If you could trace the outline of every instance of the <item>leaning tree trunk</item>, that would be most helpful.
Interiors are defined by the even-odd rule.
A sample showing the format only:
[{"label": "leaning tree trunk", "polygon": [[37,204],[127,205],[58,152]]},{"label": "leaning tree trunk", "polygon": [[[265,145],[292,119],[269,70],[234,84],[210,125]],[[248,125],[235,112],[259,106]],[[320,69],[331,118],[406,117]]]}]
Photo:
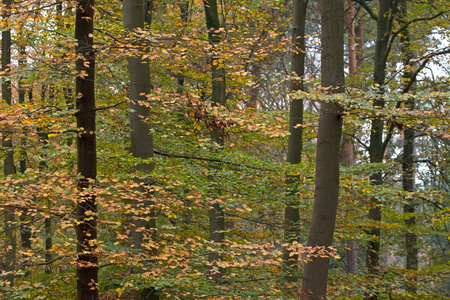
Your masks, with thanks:
[{"label": "leaning tree trunk", "polygon": [[[17,239],[16,232],[13,228],[15,224],[15,216],[13,207],[5,206],[4,221],[6,230],[5,233],[8,247],[7,247],[4,255],[5,259],[4,266],[5,271],[9,272],[14,270],[14,263],[16,259],[17,243]],[[2,70],[6,75],[10,72],[11,56],[11,32],[8,28],[2,31]],[[3,135],[3,146],[6,151],[6,154],[3,167],[5,176],[11,175],[15,173],[14,158],[12,147],[12,138],[10,134],[7,133]],[[7,78],[2,84],[2,97],[8,105],[12,105],[11,81]],[[3,10],[2,19],[7,23],[9,19],[11,7],[11,0],[5,0],[3,3]],[[14,284],[14,275],[11,273],[5,277],[10,283],[12,287]]]},{"label": "leaning tree trunk", "polygon": [[[305,35],[306,11],[308,0],[295,0],[293,4],[293,30],[292,37],[293,51],[291,59],[291,75],[295,77],[291,80],[291,89],[292,101],[290,102],[289,129],[290,134],[288,142],[288,146],[287,161],[292,164],[299,164],[301,160],[303,141],[303,99],[298,96],[297,91],[303,91],[304,87],[303,82],[305,59],[306,54],[305,49]],[[289,175],[286,180],[288,189],[287,194],[288,199],[284,213],[284,243],[288,245],[299,240],[299,221],[300,221],[298,204],[299,204],[298,186],[300,179],[300,175]],[[283,271],[285,280],[293,282],[298,281],[298,254],[292,255],[288,249],[284,247],[283,252]]]},{"label": "leaning tree trunk", "polygon": [[77,137],[77,154],[78,172],[81,176],[78,182],[79,193],[77,202],[76,213],[77,254],[77,292],[78,300],[95,300],[99,299],[98,284],[98,258],[96,253],[97,245],[97,199],[95,193],[89,188],[95,183],[97,172],[96,141],[96,130],[95,83],[95,52],[93,48],[94,10],[95,0],[78,0],[76,4],[75,37],[77,41],[76,52],[78,56],[76,63],[77,76],[76,81],[76,116],[78,132]]},{"label": "leaning tree trunk", "polygon": [[[211,61],[210,59],[212,82],[212,93],[211,97],[214,105],[225,105],[226,99],[226,79],[225,70],[218,54],[219,51],[218,46],[222,40],[222,35],[220,29],[220,22],[216,0],[203,0],[209,41],[212,47],[211,52]],[[222,206],[218,203],[214,203],[209,211],[210,233],[210,240],[219,246],[225,238],[225,216]],[[213,280],[217,281],[221,279],[223,275],[223,269],[217,266],[217,261],[222,260],[222,255],[217,251],[211,251],[208,256],[208,260],[212,267],[209,275]],[[211,139],[220,147],[224,145],[223,134],[223,128],[216,131],[211,131]],[[212,185],[216,181],[215,176],[211,176]],[[219,194],[221,189],[217,188]]]},{"label": "leaning tree trunk", "polygon": [[[330,101],[321,104],[317,142],[315,196],[312,217],[308,237],[308,246],[317,247],[326,251],[332,244],[337,210],[339,190],[339,158],[342,127],[343,122],[342,117],[343,110],[337,103]],[[322,45],[321,62],[322,86],[330,89],[330,93],[342,93],[344,82],[344,0],[323,0],[321,7],[321,24],[322,30],[321,41]],[[329,257],[324,257],[312,253],[311,260],[306,262],[303,274],[302,299],[321,299],[326,297]]]}]

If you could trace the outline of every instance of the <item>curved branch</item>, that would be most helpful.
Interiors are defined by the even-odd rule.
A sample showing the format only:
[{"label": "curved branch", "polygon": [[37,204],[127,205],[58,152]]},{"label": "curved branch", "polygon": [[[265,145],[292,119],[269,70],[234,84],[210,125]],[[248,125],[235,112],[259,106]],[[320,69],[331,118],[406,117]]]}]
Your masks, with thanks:
[{"label": "curved branch", "polygon": [[388,47],[389,51],[386,53],[389,53],[393,43],[396,37],[403,31],[411,24],[415,22],[423,21],[432,20],[448,12],[449,11],[443,11],[445,12],[441,12],[435,15],[430,17],[413,19],[414,20],[409,21],[404,24],[396,31],[392,34],[389,41],[389,45]]},{"label": "curved branch", "polygon": [[362,6],[368,13],[371,17],[373,19],[376,21],[378,21],[378,17],[373,10],[368,4],[365,0],[354,0],[354,1]]},{"label": "curved branch", "polygon": [[410,24],[421,21],[425,21],[432,20],[448,12],[449,11],[442,11],[435,15],[434,16],[421,18],[414,19],[403,24],[397,31],[392,34],[392,39],[394,39],[399,34],[407,28]]}]

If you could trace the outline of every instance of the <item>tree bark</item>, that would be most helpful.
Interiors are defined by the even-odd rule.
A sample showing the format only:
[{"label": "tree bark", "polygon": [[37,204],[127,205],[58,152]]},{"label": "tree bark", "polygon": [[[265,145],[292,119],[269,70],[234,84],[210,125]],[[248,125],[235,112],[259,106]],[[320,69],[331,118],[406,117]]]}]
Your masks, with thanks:
[{"label": "tree bark", "polygon": [[348,4],[347,17],[346,23],[348,35],[347,45],[348,51],[348,62],[349,74],[352,75],[356,74],[357,65],[356,52],[356,35],[354,19],[355,19],[355,2],[352,0],[348,0]]},{"label": "tree bark", "polygon": [[[9,228],[14,226],[16,221],[13,207],[6,205],[5,208],[4,221],[6,230],[5,231],[5,235],[8,247],[4,255],[5,259],[4,268],[6,272],[13,272],[17,253],[17,240],[16,231]],[[8,105],[12,104],[11,82],[7,76],[10,71],[11,65],[11,32],[8,28],[2,31],[2,71],[5,72],[6,79],[2,84],[2,97]],[[3,168],[4,168],[4,175],[7,176],[15,174],[15,171],[12,138],[10,134],[7,133],[3,135],[2,141],[3,146],[6,151]],[[5,0],[3,3],[2,19],[8,24],[12,0]],[[10,282],[10,286],[14,286],[14,274],[10,273],[4,278]]]},{"label": "tree bark", "polygon": [[[308,246],[321,248],[327,251],[332,244],[337,210],[339,190],[339,160],[342,126],[342,108],[333,101],[321,103],[317,143],[315,196],[312,217],[308,237]],[[321,62],[322,86],[330,88],[330,93],[342,93],[344,82],[344,4],[343,0],[323,0],[321,7],[321,24],[322,30],[321,41],[322,45]],[[303,274],[302,299],[321,299],[326,297],[329,257],[322,257],[313,253],[309,260],[305,265]]]},{"label": "tree bark", "polygon": [[[385,81],[386,71],[386,64],[389,52],[389,42],[394,16],[397,10],[398,0],[378,0],[377,37],[375,47],[374,70],[374,82],[380,88],[379,95],[374,101],[373,106],[380,109],[384,108],[385,104],[383,96],[383,85]],[[373,276],[379,275],[380,261],[380,245],[381,231],[379,227],[373,227],[368,229],[368,233],[371,238],[367,244],[366,263],[366,271],[370,282]],[[383,147],[383,137],[384,121],[380,118],[372,119],[370,135],[369,150],[370,163],[382,163],[385,150]],[[370,202],[368,217],[375,224],[381,222],[381,208],[377,199],[373,197]],[[373,185],[382,185],[382,172],[379,171],[369,177]],[[365,299],[376,300],[377,294],[367,294]]]},{"label": "tree bark", "polygon": [[[287,162],[291,164],[297,164],[301,162],[302,149],[303,143],[303,99],[295,96],[295,92],[304,90],[303,82],[305,59],[306,54],[305,49],[305,35],[306,11],[308,0],[295,0],[293,3],[293,24],[292,43],[293,45],[291,61],[291,76],[295,76],[291,81],[290,92],[294,95],[290,103],[289,122],[289,129],[290,135],[288,141],[288,145]],[[288,245],[299,240],[299,224],[300,220],[298,204],[299,204],[298,185],[300,177],[296,175],[291,175],[286,178],[288,200],[284,212],[284,243]],[[283,271],[285,280],[292,282],[298,281],[298,255],[296,254],[291,256],[289,249],[283,248]]]},{"label": "tree bark", "polygon": [[[138,54],[128,58],[128,67],[130,79],[129,90],[129,113],[131,145],[130,150],[133,157],[144,159],[148,159],[153,157],[153,141],[148,120],[150,113],[150,107],[148,106],[147,97],[151,90],[150,68],[148,60],[143,60],[142,56],[145,50],[145,45],[140,45]],[[133,202],[134,209],[137,213],[131,217],[131,236],[134,247],[142,248],[145,236],[147,232],[154,233],[156,226],[155,218],[151,212],[151,207],[153,204],[147,191],[143,187],[140,191],[147,201],[140,202],[136,201]],[[123,14],[126,31],[132,32],[139,28],[144,28],[146,19],[148,2],[147,0],[123,0]],[[154,167],[153,163],[141,163],[135,166],[135,170],[139,172],[145,172],[144,176],[152,171]],[[149,184],[145,179],[136,177],[134,180],[139,183]]]},{"label": "tree bark", "polygon": [[[355,15],[355,2],[352,0],[348,0],[348,5],[346,23],[348,35],[347,43],[348,53],[348,61],[349,75],[354,77],[357,73],[358,61],[357,57],[356,44]],[[354,239],[347,240],[347,248],[346,252],[347,258],[347,270],[348,274],[356,274],[358,269],[357,262],[357,245]],[[343,165],[348,166],[353,165],[354,157],[354,146],[352,138],[343,137],[341,159]],[[353,125],[349,124],[344,128],[344,132],[352,130]]]},{"label": "tree bark", "polygon": [[[403,210],[405,214],[405,223],[407,230],[405,237],[406,261],[406,269],[412,271],[413,275],[411,278],[407,278],[406,290],[411,293],[417,293],[417,288],[415,272],[418,270],[418,235],[414,232],[416,223],[415,214],[415,207],[414,198],[408,197],[403,206]],[[407,127],[404,131],[402,170],[402,188],[408,192],[414,192],[415,188],[415,169],[414,165],[415,147],[415,130],[411,127]],[[410,68],[411,61],[414,57],[411,48],[411,39],[407,26],[403,31],[400,37],[404,59],[403,65],[405,70],[403,74],[403,78],[405,83],[410,86],[411,81],[415,81],[415,77]],[[406,21],[407,9],[407,0],[401,0],[400,4],[401,22],[403,25]],[[404,105],[413,111],[415,105],[414,97],[410,97]],[[404,90],[405,94],[410,91]]]},{"label": "tree bark", "polygon": [[94,10],[95,0],[78,0],[76,4],[75,37],[77,41],[76,52],[78,56],[76,63],[77,76],[76,81],[76,116],[78,132],[77,137],[77,153],[78,173],[82,176],[78,181],[79,192],[76,213],[77,254],[77,294],[78,300],[98,300],[99,296],[98,287],[98,258],[96,253],[97,245],[97,199],[95,194],[90,188],[95,183],[97,172],[96,141],[96,124],[95,89],[95,52],[93,48]]},{"label": "tree bark", "polygon": [[[147,96],[151,91],[151,81],[149,59],[141,59],[146,51],[146,46],[138,41],[138,54],[128,57],[129,85],[129,109],[130,135],[131,143],[130,152],[133,157],[145,160],[153,157],[153,139],[151,134],[149,121],[150,113]],[[154,164],[150,162],[144,162],[136,165],[135,170],[137,173],[133,180],[139,184],[143,183],[144,185],[137,188],[137,192],[144,198],[144,201],[132,201],[133,211],[136,212],[131,214],[131,221],[130,235],[134,248],[143,249],[148,238],[155,238],[156,224],[152,198],[147,188],[150,184],[148,176],[154,168]],[[152,21],[153,0],[123,0],[123,9],[124,27],[130,33],[138,29],[142,29]],[[159,295],[155,291],[153,287],[141,289],[139,299],[159,299]],[[151,249],[151,254],[156,254],[156,249]],[[133,43],[137,41],[129,41]]]},{"label": "tree bark", "polygon": [[[211,73],[212,81],[212,94],[211,96],[213,105],[225,105],[226,99],[226,76],[224,67],[220,59],[218,46],[222,40],[222,36],[217,4],[216,0],[203,0],[209,41],[212,47],[210,54]],[[223,209],[220,203],[215,203],[209,211],[210,235],[210,241],[220,246],[225,237],[225,217]],[[223,277],[224,270],[216,265],[222,259],[222,255],[217,251],[211,251],[208,256],[208,261],[211,265],[209,276],[215,281],[219,281]],[[224,143],[223,137],[224,129],[218,129],[218,131],[210,131],[211,139],[221,148]],[[210,182],[214,185],[215,176],[210,176]],[[217,192],[220,194],[220,187]]]}]

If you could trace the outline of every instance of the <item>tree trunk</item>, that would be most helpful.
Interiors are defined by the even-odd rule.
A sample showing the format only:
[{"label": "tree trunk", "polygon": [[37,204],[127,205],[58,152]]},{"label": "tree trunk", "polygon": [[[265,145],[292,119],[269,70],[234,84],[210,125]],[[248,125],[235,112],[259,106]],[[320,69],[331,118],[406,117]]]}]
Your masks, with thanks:
[{"label": "tree trunk", "polygon": [[[129,106],[130,112],[129,111],[131,146],[130,151],[133,157],[144,159],[148,159],[153,157],[153,141],[148,120],[150,113],[150,109],[148,106],[147,96],[151,91],[150,68],[148,60],[142,60],[142,54],[128,58],[128,67],[130,79],[129,92],[129,96],[130,102]],[[151,211],[152,202],[147,191],[143,188],[141,192],[148,200],[141,202],[136,201],[132,203],[134,210],[138,213],[131,217],[132,228],[130,233],[134,247],[142,248],[146,232],[150,231],[153,233],[156,226],[155,219]],[[130,32],[134,31],[139,28],[144,28],[148,5],[147,0],[123,0],[123,15],[126,30]],[[154,167],[153,163],[140,163],[135,167],[136,171],[148,174],[152,171]],[[145,179],[136,177],[134,180],[139,183],[149,184]],[[141,54],[146,50],[143,44],[139,50]]]},{"label": "tree trunk", "polygon": [[352,0],[348,0],[348,5],[346,25],[348,34],[347,46],[348,50],[348,62],[349,74],[352,75],[356,74],[357,65],[356,52],[356,35],[354,19],[355,19],[355,2]]},{"label": "tree trunk", "polygon": [[76,62],[77,75],[76,80],[76,116],[78,132],[77,137],[77,154],[78,172],[81,176],[78,182],[79,193],[76,211],[77,254],[77,292],[78,300],[98,300],[99,296],[98,287],[98,258],[96,253],[97,245],[97,201],[95,193],[89,189],[95,183],[97,170],[96,143],[96,130],[95,83],[95,52],[93,48],[94,10],[95,0],[78,0],[76,9],[75,32],[75,37],[77,41],[76,52],[79,57]]},{"label": "tree trunk", "polygon": [[[31,240],[32,235],[30,227],[23,224],[29,219],[30,215],[28,208],[24,207],[20,216],[20,225],[21,247],[24,249],[31,249]],[[24,103],[25,101],[26,89],[25,89],[22,76],[21,76],[18,83],[18,103]],[[26,54],[25,45],[19,45],[19,57],[18,62],[19,70],[25,66]],[[24,174],[27,168],[26,159],[26,152],[24,149],[21,153],[21,158],[19,164],[19,169],[21,174]],[[26,140],[24,137],[22,140],[22,146],[25,147],[26,145]],[[26,129],[23,134],[26,135]]]},{"label": "tree trunk", "polygon": [[[377,36],[375,48],[374,69],[374,82],[380,89],[378,98],[374,100],[373,106],[380,109],[384,108],[385,104],[383,97],[383,85],[385,81],[386,67],[387,58],[389,53],[389,40],[393,22],[394,16],[397,10],[398,1],[386,0],[379,0],[377,23]],[[368,243],[366,257],[366,270],[369,282],[373,280],[373,276],[379,275],[380,261],[380,245],[381,231],[379,227],[373,227],[368,229],[368,233],[371,238]],[[382,118],[376,118],[372,120],[370,135],[369,149],[370,163],[382,163],[385,150],[383,146],[383,133],[384,123]],[[375,224],[381,222],[381,208],[376,198],[372,198],[369,209],[368,218]],[[373,185],[382,185],[382,172],[379,171],[369,177]],[[377,299],[377,294],[367,294],[365,299],[369,299],[373,300]]]},{"label": "tree trunk", "polygon": [[[317,143],[315,197],[311,222],[308,237],[308,246],[321,248],[327,250],[332,244],[337,210],[339,190],[339,160],[342,126],[342,108],[334,102],[322,102],[320,111]],[[344,0],[323,0],[321,7],[321,24],[322,30],[321,41],[322,45],[321,62],[322,87],[330,87],[330,93],[343,93],[344,80]],[[310,259],[305,265],[303,274],[302,299],[317,299],[326,298],[329,257],[314,256],[314,252]]]},{"label": "tree trunk", "polygon": [[[225,105],[226,99],[226,81],[225,70],[218,54],[219,51],[218,46],[222,40],[222,35],[220,29],[220,22],[216,0],[203,0],[209,41],[212,46],[210,63],[211,67],[212,85],[212,94],[211,96],[213,105]],[[210,240],[219,246],[225,238],[225,216],[221,204],[215,203],[209,211],[210,233]],[[216,251],[211,251],[208,256],[208,260],[211,265],[209,276],[216,281],[222,278],[224,270],[216,265],[222,259],[222,255]],[[220,147],[224,145],[223,134],[223,129],[219,129],[218,132],[212,131],[210,133],[212,140]],[[214,186],[215,176],[211,176],[210,179]],[[220,188],[218,192],[220,195]]]},{"label": "tree trunk", "polygon": [[[153,157],[153,141],[148,120],[150,113],[147,96],[151,91],[151,84],[149,59],[141,59],[146,50],[145,45],[139,45],[139,54],[128,57],[129,85],[129,107],[130,135],[131,143],[130,152],[133,157],[146,160]],[[144,173],[142,174],[137,174],[134,180],[138,184],[142,183],[145,185],[138,188],[138,192],[145,198],[145,201],[132,201],[133,210],[135,213],[130,216],[131,230],[130,234],[134,248],[143,249],[146,238],[154,238],[156,226],[156,223],[151,196],[146,187],[152,183],[146,178],[150,174],[154,167],[154,163],[144,162],[135,166],[135,171]],[[130,33],[139,28],[143,29],[148,22],[148,26],[152,19],[153,1],[145,0],[123,0],[123,9],[124,27]],[[160,299],[153,287],[141,289],[139,299]],[[152,254],[156,254],[156,249],[151,249]]]},{"label": "tree trunk", "polygon": [[[9,246],[5,252],[4,257],[5,261],[4,266],[5,271],[8,272],[13,271],[17,253],[17,240],[16,231],[9,228],[15,226],[15,216],[13,207],[5,206],[4,221],[6,230],[5,231],[5,237]],[[10,30],[6,29],[2,31],[2,70],[6,75],[10,72],[11,56],[11,34]],[[4,162],[4,173],[6,177],[15,173],[14,158],[12,147],[12,138],[10,134],[6,133],[3,136],[3,146],[6,151]],[[2,84],[2,97],[8,105],[12,105],[11,81],[7,78]],[[4,8],[2,18],[7,25],[11,7],[11,0],[3,0]],[[9,285],[14,286],[14,275],[10,273],[4,278],[11,283]]]},{"label": "tree trunk", "polygon": [[[304,90],[303,82],[305,59],[306,54],[305,49],[305,35],[306,11],[308,0],[295,0],[293,4],[293,30],[292,37],[293,51],[291,59],[291,75],[296,77],[292,79],[290,92],[294,95],[298,91]],[[284,243],[289,245],[299,240],[299,200],[298,190],[299,176],[294,175],[290,175],[286,180],[288,190],[287,195],[288,199],[284,213]],[[301,162],[302,149],[303,119],[303,100],[297,96],[293,96],[290,103],[289,126],[290,135],[288,141],[288,146],[287,161],[292,164],[297,164]],[[298,281],[298,254],[290,256],[290,252],[287,248],[283,248],[283,271],[285,280],[293,282]]]},{"label": "tree trunk", "polygon": [[[348,5],[346,25],[348,34],[347,44],[348,52],[348,61],[349,75],[354,77],[357,73],[358,59],[357,60],[356,43],[355,16],[355,2],[352,0],[348,0]],[[357,264],[357,247],[356,242],[353,238],[347,241],[347,248],[346,252],[347,256],[347,270],[348,274],[356,274],[358,269]],[[349,138],[343,137],[341,159],[343,165],[348,166],[353,165],[354,148],[353,139]],[[353,126],[349,124],[344,129],[344,131],[351,131]]]},{"label": "tree trunk", "polygon": [[[418,237],[415,231],[416,220],[415,217],[415,207],[414,198],[408,197],[402,209],[406,215],[405,219],[405,223],[407,227],[407,232],[405,236],[406,262],[406,269],[413,271],[413,276],[407,279],[406,290],[411,293],[417,293],[417,288],[415,272],[418,270]],[[415,188],[415,170],[414,166],[415,144],[414,138],[415,134],[414,128],[408,127],[404,131],[403,153],[402,166],[402,188],[408,192],[414,192]],[[415,77],[409,67],[413,58],[413,52],[410,46],[411,41],[408,28],[405,28],[400,37],[404,59],[403,65],[405,70],[403,76],[404,81],[409,87],[413,86],[411,81],[415,81]],[[407,8],[407,0],[401,0],[400,6],[401,20],[402,25],[406,22]],[[415,104],[414,97],[410,97],[404,105],[413,111]],[[408,88],[402,92],[409,93]]]}]

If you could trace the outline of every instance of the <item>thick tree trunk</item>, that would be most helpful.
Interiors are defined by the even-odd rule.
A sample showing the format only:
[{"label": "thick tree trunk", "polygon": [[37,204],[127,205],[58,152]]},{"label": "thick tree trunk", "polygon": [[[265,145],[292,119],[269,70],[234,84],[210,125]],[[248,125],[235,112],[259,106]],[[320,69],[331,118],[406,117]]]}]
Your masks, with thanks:
[{"label": "thick tree trunk", "polygon": [[[308,246],[321,248],[327,250],[332,244],[337,210],[339,190],[339,160],[342,126],[342,108],[334,102],[322,102],[320,111],[318,135],[317,140],[315,198],[311,222],[308,237]],[[343,93],[344,74],[344,0],[323,0],[321,8],[321,23],[322,31],[321,40],[322,44],[321,63],[322,86],[331,88],[330,93]],[[312,255],[310,261],[306,262],[303,274],[302,299],[317,299],[326,298],[329,257],[321,257]]]},{"label": "thick tree trunk", "polygon": [[[150,70],[149,61],[141,59],[146,47],[142,45],[139,50],[139,54],[128,58],[128,67],[130,79],[129,91],[130,109],[129,115],[131,134],[131,146],[130,151],[133,157],[143,159],[147,159],[153,157],[153,141],[148,120],[150,113],[150,109],[148,105],[147,96],[151,90]],[[146,201],[133,201],[133,208],[137,213],[131,217],[132,228],[130,233],[134,247],[142,248],[145,236],[149,232],[153,233],[156,226],[155,218],[151,212],[152,203],[149,194],[143,189],[141,189],[142,194],[146,199]],[[131,32],[139,28],[144,28],[146,19],[148,0],[123,0],[123,13],[125,29]],[[136,166],[136,171],[148,174],[152,171],[154,167],[152,163],[141,163]],[[135,181],[141,183],[150,184],[145,179],[136,177]]]},{"label": "thick tree trunk", "polygon": [[[303,82],[305,59],[306,54],[305,49],[305,35],[306,11],[308,0],[295,0],[293,4],[293,30],[292,37],[293,51],[291,59],[291,75],[296,77],[292,79],[290,92],[294,95],[296,91],[303,91]],[[301,162],[302,149],[303,143],[303,100],[297,96],[293,96],[290,103],[289,126],[290,135],[288,141],[288,146],[287,161],[292,164],[297,164]],[[289,244],[299,240],[299,199],[298,190],[299,176],[291,175],[286,180],[288,190],[287,195],[288,198],[284,212],[284,243]],[[288,281],[294,282],[298,280],[298,254],[290,256],[290,252],[287,248],[283,248],[283,268],[284,278]]]},{"label": "thick tree trunk", "polygon": [[[146,51],[145,45],[139,45],[137,55],[128,57],[129,85],[129,108],[130,134],[131,144],[130,151],[133,157],[146,160],[153,157],[153,139],[151,134],[149,121],[150,113],[147,96],[151,91],[151,82],[149,61],[141,58]],[[156,223],[151,195],[145,187],[151,184],[148,179],[148,176],[154,168],[154,164],[149,162],[144,162],[135,166],[135,171],[142,174],[137,174],[134,180],[137,183],[142,183],[145,185],[137,190],[145,201],[132,201],[133,210],[135,213],[130,216],[131,230],[130,234],[134,248],[143,249],[146,239],[155,237]],[[123,9],[124,27],[130,33],[139,28],[143,29],[147,23],[150,24],[152,20],[153,0],[123,0]],[[140,290],[140,299],[160,299],[154,288],[151,287]],[[156,249],[151,249],[152,254],[156,254]]]},{"label": "thick tree trunk", "polygon": [[[377,36],[375,48],[374,69],[374,83],[380,87],[379,95],[373,104],[374,108],[382,109],[385,105],[383,95],[383,85],[385,81],[386,68],[386,64],[389,52],[389,42],[394,16],[397,11],[398,1],[386,0],[379,0],[377,24]],[[366,270],[369,280],[378,275],[380,266],[380,245],[381,231],[379,227],[373,227],[368,229],[368,233],[371,238],[367,244],[366,263]],[[383,133],[384,123],[381,118],[376,118],[372,120],[370,135],[369,153],[370,159],[370,163],[382,163],[385,150],[383,146]],[[375,224],[381,222],[381,208],[376,198],[372,198],[369,209],[368,218]],[[382,172],[379,171],[369,177],[373,185],[382,185]],[[369,299],[373,300],[377,299],[377,294],[367,294],[365,299]]]},{"label": "thick tree trunk", "polygon": [[97,199],[95,193],[89,189],[95,182],[97,173],[96,136],[95,77],[95,52],[93,48],[94,20],[94,0],[78,0],[76,9],[75,32],[75,37],[77,41],[76,52],[79,57],[76,62],[77,75],[76,80],[76,115],[78,132],[77,137],[77,152],[78,172],[82,177],[78,182],[79,193],[76,211],[77,225],[76,223],[77,245],[77,292],[78,300],[98,300],[99,296],[98,287],[98,258],[96,253],[97,243]]},{"label": "thick tree trunk", "polygon": [[[218,54],[219,51],[218,46],[222,40],[222,35],[220,29],[220,22],[216,0],[203,0],[209,41],[212,47],[211,52],[211,61],[210,59],[212,82],[212,94],[211,96],[213,105],[225,105],[226,99],[226,79],[225,70]],[[225,238],[225,216],[221,204],[215,203],[209,211],[210,233],[210,240],[219,246]],[[211,265],[210,276],[213,280],[217,281],[222,278],[224,270],[217,266],[217,261],[222,260],[222,256],[219,252],[213,251],[208,254],[208,260]],[[219,132],[211,131],[210,135],[213,141],[220,147],[224,145],[223,134],[223,128],[217,131]],[[210,179],[213,185],[216,179],[212,175]],[[218,193],[221,193],[219,188]]]}]

